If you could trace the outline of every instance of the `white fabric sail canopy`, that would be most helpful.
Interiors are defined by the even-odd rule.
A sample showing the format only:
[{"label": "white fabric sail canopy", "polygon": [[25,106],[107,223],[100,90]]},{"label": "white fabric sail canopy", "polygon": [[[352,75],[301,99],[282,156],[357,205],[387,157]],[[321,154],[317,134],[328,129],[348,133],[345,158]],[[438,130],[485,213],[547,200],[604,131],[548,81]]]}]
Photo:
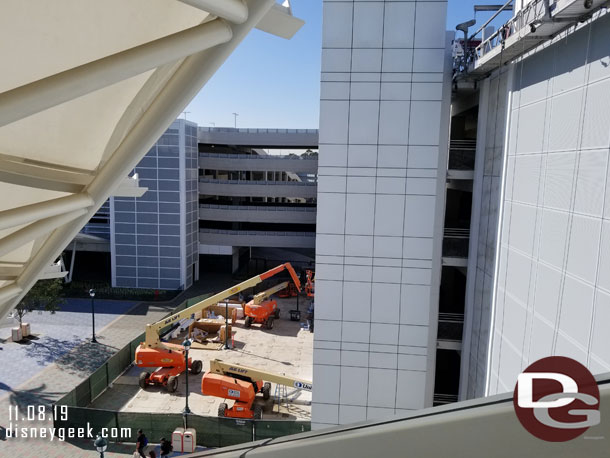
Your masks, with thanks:
[{"label": "white fabric sail canopy", "polygon": [[0,57],[3,63],[0,75],[0,318],[6,315],[53,262],[86,222],[112,193],[120,192],[128,174],[163,132],[205,84],[247,34],[262,22],[264,30],[289,38],[303,23],[291,16],[289,5],[281,6],[269,0],[5,0],[0,5]]}]

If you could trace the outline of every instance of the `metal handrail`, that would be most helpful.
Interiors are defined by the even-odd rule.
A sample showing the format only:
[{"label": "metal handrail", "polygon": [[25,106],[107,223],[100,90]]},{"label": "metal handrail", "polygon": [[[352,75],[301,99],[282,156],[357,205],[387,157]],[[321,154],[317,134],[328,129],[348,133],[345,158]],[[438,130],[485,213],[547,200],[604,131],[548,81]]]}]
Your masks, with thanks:
[{"label": "metal handrail", "polygon": [[474,61],[479,59],[498,46],[503,44],[505,40],[533,22],[540,19],[546,15],[545,0],[534,0],[527,5],[488,38],[475,48]]},{"label": "metal handrail", "polygon": [[458,228],[445,228],[444,231],[444,237],[447,238],[469,238],[470,236],[470,229]]},{"label": "metal handrail", "polygon": [[317,233],[313,232],[296,232],[284,231],[286,232],[278,231],[261,231],[241,230],[243,231],[235,230],[228,230],[212,229],[200,228],[199,231],[201,233],[213,234],[232,235],[241,235],[264,236],[290,236],[311,237],[315,237]]},{"label": "metal handrail", "polygon": [[200,131],[216,133],[272,133],[299,134],[318,133],[318,129],[295,129],[251,128],[241,128],[219,127],[211,127],[199,126],[198,128]]},{"label": "metal handrail", "polygon": [[317,186],[317,183],[304,182],[294,181],[270,181],[238,180],[226,180],[212,179],[200,178],[199,183],[226,184],[251,185],[264,185],[275,186],[279,185],[298,186],[306,186],[313,187]]},{"label": "metal handrail", "polygon": [[509,0],[493,15],[474,33],[468,38],[468,41],[470,41],[477,35],[482,31],[484,30],[487,25],[488,25],[500,14],[511,4],[513,3],[513,0]]},{"label": "metal handrail", "polygon": [[306,212],[316,213],[316,208],[310,207],[301,208],[297,207],[269,206],[270,207],[260,206],[253,206],[244,205],[246,206],[238,205],[234,206],[230,205],[204,204],[200,204],[199,207],[201,209],[214,209],[225,210],[248,211],[259,211],[263,212],[267,211]]},{"label": "metal handrail", "polygon": [[272,159],[289,160],[318,160],[317,156],[286,155],[256,155],[242,154],[224,153],[220,153],[200,152],[199,155],[200,158],[219,158],[234,159],[257,160],[268,160]]},{"label": "metal handrail", "polygon": [[446,322],[463,323],[464,321],[464,314],[462,313],[439,313],[439,321]]}]

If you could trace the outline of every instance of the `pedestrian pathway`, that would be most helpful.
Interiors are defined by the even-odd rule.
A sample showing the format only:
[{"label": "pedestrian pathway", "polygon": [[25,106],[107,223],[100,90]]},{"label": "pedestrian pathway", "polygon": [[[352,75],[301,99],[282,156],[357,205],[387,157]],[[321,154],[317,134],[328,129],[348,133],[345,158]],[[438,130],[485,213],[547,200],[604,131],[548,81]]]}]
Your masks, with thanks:
[{"label": "pedestrian pathway", "polygon": [[[0,397],[4,397],[11,389],[20,385],[25,382],[42,369],[56,361],[92,337],[92,324],[91,301],[84,299],[67,299],[58,312],[53,314],[45,311],[34,311],[26,315],[22,321],[29,323],[31,327],[32,336],[18,343],[11,341],[11,328],[18,326],[18,320],[14,318],[6,318],[0,325],[0,359],[3,367],[10,367],[10,371],[0,371]],[[96,328],[100,330],[138,304],[132,301],[119,301],[95,300],[95,316]]]},{"label": "pedestrian pathway", "polygon": [[[114,318],[109,321],[96,333],[99,344],[94,344],[87,340],[77,342],[73,348],[59,355],[51,362],[39,367],[39,371],[31,374],[31,378],[20,384],[11,382],[10,374],[14,372],[19,375],[20,362],[8,357],[5,363],[4,350],[0,350],[1,373],[9,377],[9,383],[0,383],[0,387],[6,394],[0,398],[0,426],[6,428],[8,424],[8,415],[10,406],[18,406],[22,414],[27,413],[28,406],[50,405],[79,384],[117,351],[126,345],[144,330],[146,323],[156,322],[188,298],[211,292],[219,291],[231,285],[233,281],[229,275],[209,274],[204,279],[171,301],[162,303],[146,302],[137,303],[125,314],[103,314]],[[91,439],[59,443],[56,438],[51,442],[49,438],[25,439],[18,439],[0,440],[0,456],[61,458],[59,457],[99,457],[98,453],[93,450]],[[124,457],[133,454],[134,449],[132,444],[110,444],[105,457]],[[21,422],[20,427],[52,428],[52,421],[48,418],[44,421]],[[22,363],[30,367],[41,359],[39,354],[24,352]],[[0,347],[7,347],[9,343],[3,343]],[[68,328],[70,324],[64,323],[63,327]],[[96,313],[96,328],[98,318]]]}]

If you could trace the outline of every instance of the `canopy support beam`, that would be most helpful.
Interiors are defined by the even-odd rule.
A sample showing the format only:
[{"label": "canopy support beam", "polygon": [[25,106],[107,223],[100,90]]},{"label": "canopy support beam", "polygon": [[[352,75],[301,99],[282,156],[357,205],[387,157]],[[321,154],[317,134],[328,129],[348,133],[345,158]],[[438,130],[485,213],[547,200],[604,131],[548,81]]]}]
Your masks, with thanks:
[{"label": "canopy support beam", "polygon": [[[55,229],[87,213],[87,209],[81,209],[40,220],[14,232],[0,239],[0,257],[1,257],[38,238],[39,237],[49,233]],[[42,270],[46,267],[47,263],[43,263]]]},{"label": "canopy support beam", "polygon": [[248,19],[248,7],[240,0],[224,0],[220,1],[216,0],[178,0],[189,5],[236,24],[242,24]]},{"label": "canopy support beam", "polygon": [[[232,38],[226,43],[198,53],[185,59],[168,82],[165,88],[155,99],[144,113],[87,188],[88,193],[96,203],[85,214],[70,224],[64,226],[53,232],[42,247],[30,260],[17,282],[24,292],[30,289],[43,271],[46,265],[58,257],[61,252],[71,241],[118,185],[128,171],[133,169],[169,125],[183,110],[220,67],[254,27],[258,24],[274,5],[276,0],[248,0],[247,4],[250,12],[247,20],[243,24],[232,26]],[[23,295],[23,291],[10,301],[0,301],[0,318],[16,305]]]},{"label": "canopy support beam", "polygon": [[63,103],[180,59],[229,41],[232,36],[231,28],[224,20],[217,19],[91,62],[16,88],[0,94],[0,127]]},{"label": "canopy support beam", "polygon": [[93,205],[94,201],[86,194],[77,194],[32,204],[3,211],[0,211],[0,230],[9,228],[34,221],[70,212],[75,210],[84,209]]},{"label": "canopy support beam", "polygon": [[0,289],[0,301],[5,301],[21,294],[24,291],[18,285],[13,283],[1,288]]}]

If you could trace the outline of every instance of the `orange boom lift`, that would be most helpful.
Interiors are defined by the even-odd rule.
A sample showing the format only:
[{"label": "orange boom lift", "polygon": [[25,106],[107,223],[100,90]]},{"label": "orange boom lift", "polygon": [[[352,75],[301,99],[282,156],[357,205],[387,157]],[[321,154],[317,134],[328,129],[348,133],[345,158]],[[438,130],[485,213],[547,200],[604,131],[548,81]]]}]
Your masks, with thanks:
[{"label": "orange boom lift", "polygon": [[216,359],[210,361],[210,370],[204,374],[201,384],[202,394],[221,398],[235,400],[234,406],[230,408],[224,402],[219,405],[218,413],[219,417],[262,419],[262,406],[254,403],[257,393],[261,393],[264,401],[270,398],[271,382],[300,390],[312,391],[313,387],[312,382],[269,372],[250,367],[227,363]]},{"label": "orange boom lift", "polygon": [[[169,326],[169,333],[179,325],[180,320],[189,319],[194,319],[195,313],[201,311],[226,299],[231,296],[247,289],[253,287],[285,269],[289,271],[292,277],[297,278],[290,263],[285,263],[262,274],[256,276],[236,285],[155,323],[146,325],[145,340],[137,348],[135,354],[135,362],[138,367],[145,368],[155,368],[154,372],[145,371],[140,374],[139,384],[141,388],[145,388],[149,385],[158,385],[165,386],[170,393],[176,391],[178,384],[178,377],[185,369],[185,359],[184,348],[180,345],[160,341],[164,330]],[[189,358],[188,367],[193,375],[200,373],[202,368],[202,361]]]},{"label": "orange boom lift", "polygon": [[[253,299],[246,304],[244,308],[245,320],[245,326],[249,327],[254,323],[259,323],[263,325],[268,329],[273,329],[274,319],[279,319],[280,311],[275,300],[269,298],[274,294],[287,288],[290,282],[286,281],[255,295]],[[290,263],[286,263],[275,268],[267,272],[273,275],[280,272],[286,268],[290,274],[296,288],[300,293],[301,289],[300,281]]]}]

